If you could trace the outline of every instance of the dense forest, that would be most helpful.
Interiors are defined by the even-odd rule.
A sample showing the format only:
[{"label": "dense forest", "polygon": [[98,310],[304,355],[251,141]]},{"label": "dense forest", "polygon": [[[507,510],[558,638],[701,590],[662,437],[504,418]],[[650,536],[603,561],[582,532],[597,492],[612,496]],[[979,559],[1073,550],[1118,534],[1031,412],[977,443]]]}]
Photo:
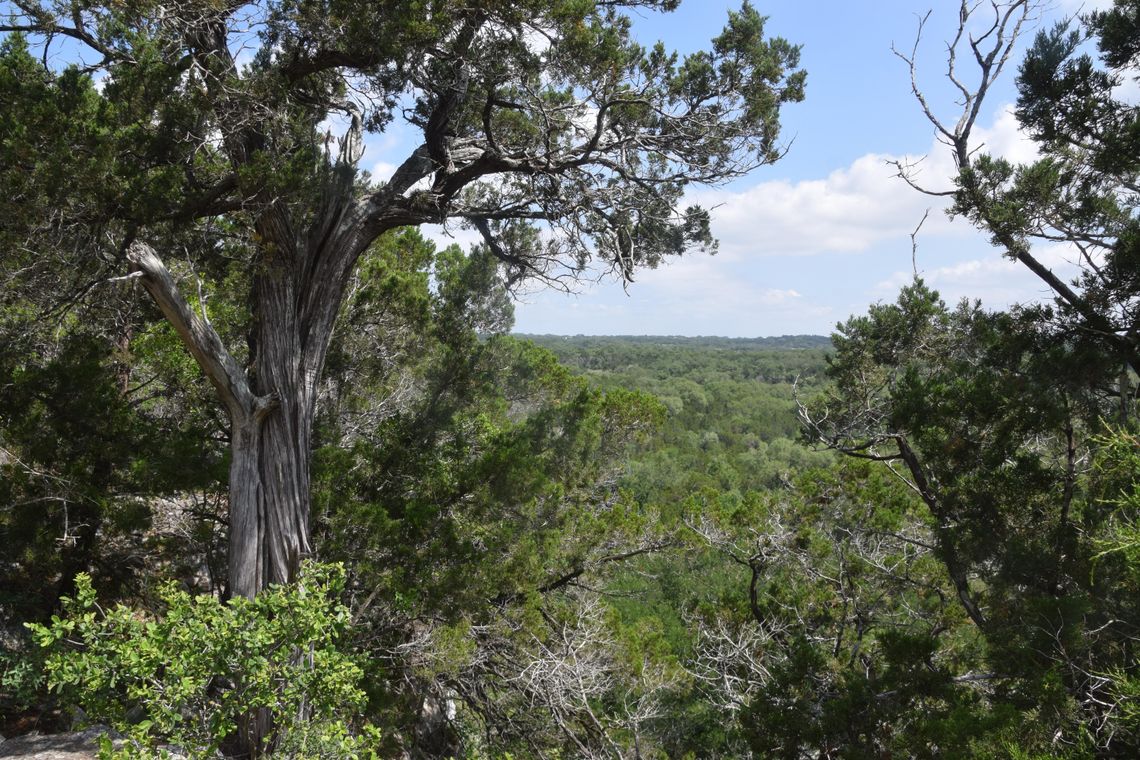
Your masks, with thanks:
[{"label": "dense forest", "polygon": [[[1017,68],[1017,119],[1038,153],[1024,166],[987,154],[973,133],[978,111],[1040,6],[1027,0],[963,6],[948,52],[962,116],[945,122],[916,84],[919,106],[956,159],[951,209],[1049,289],[1050,299],[1002,309],[945,300],[920,277],[824,336],[761,338],[512,335],[514,296],[541,285],[565,288],[603,267],[631,288],[635,271],[716,247],[708,210],[683,205],[688,185],[720,185],[781,159],[780,110],[805,96],[797,46],[764,33],[764,18],[746,2],[706,51],[680,56],[635,42],[634,19],[673,0],[374,1],[275,0],[264,4],[12,1],[0,13],[0,380],[0,734],[106,726],[99,757],[284,758],[1086,758],[1140,756],[1140,217],[1137,213],[1140,110],[1120,89],[1140,71],[1140,2],[1127,0],[1040,31]],[[361,141],[396,122],[423,138],[386,181],[361,168]],[[482,241],[468,249],[433,244],[423,224],[464,225]],[[1080,274],[1064,281],[1042,262],[1042,245],[1071,249]],[[964,86],[954,65],[976,65],[980,85]],[[899,163],[900,180],[930,192],[912,166]]]}]

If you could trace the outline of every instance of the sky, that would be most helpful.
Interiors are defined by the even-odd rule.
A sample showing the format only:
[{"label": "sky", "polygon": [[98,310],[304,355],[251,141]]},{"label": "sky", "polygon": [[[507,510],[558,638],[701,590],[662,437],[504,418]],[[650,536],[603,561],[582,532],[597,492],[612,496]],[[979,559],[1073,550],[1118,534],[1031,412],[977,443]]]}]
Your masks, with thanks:
[{"label": "sky", "polygon": [[[924,156],[922,180],[931,187],[948,188],[954,165],[912,96],[907,66],[891,53],[892,44],[907,52],[913,46],[919,17],[930,9],[919,56],[919,81],[937,112],[956,122],[956,106],[944,74],[944,46],[956,27],[958,3],[953,0],[755,0],[754,6],[768,17],[767,32],[802,45],[802,66],[808,73],[805,102],[786,106],[782,118],[786,157],[727,186],[693,191],[691,198],[712,209],[712,228],[720,247],[714,256],[695,254],[640,273],[627,288],[613,278],[583,283],[573,295],[542,289],[523,294],[516,305],[516,331],[525,333],[586,334],[764,336],[791,334],[829,334],[838,322],[865,311],[871,303],[892,300],[916,271],[949,302],[975,297],[991,308],[1048,298],[1045,288],[1028,272],[1006,259],[964,220],[949,220],[941,200],[920,194],[892,175],[891,158]],[[641,14],[635,18],[635,34],[646,44],[658,39],[682,53],[705,47],[740,1],[685,0],[674,14]],[[1033,146],[1019,134],[1011,112],[1016,67],[1011,65],[988,99],[977,124],[986,151],[1022,161],[1033,157]],[[363,164],[382,177],[406,154],[401,134],[391,133],[369,143]],[[1025,38],[1061,18],[1105,3],[1056,0]],[[427,230],[441,243],[472,244],[476,236],[463,230]],[[1065,250],[1038,251],[1061,274],[1072,271]],[[911,234],[929,211],[912,248]]]}]

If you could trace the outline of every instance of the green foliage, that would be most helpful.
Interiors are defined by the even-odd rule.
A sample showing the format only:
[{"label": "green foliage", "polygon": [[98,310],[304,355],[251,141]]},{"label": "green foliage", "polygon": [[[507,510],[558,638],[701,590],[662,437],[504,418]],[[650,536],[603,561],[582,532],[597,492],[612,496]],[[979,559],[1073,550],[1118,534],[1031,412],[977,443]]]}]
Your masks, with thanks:
[{"label": "green foliage", "polygon": [[[1041,158],[1030,164],[1017,166],[998,158],[983,155],[962,168],[955,208],[982,229],[1011,257],[1031,267],[1054,291],[1064,338],[1074,344],[1093,344],[1140,371],[1136,308],[1140,294],[1138,233],[1140,220],[1134,186],[1140,166],[1140,108],[1120,96],[1120,84],[1135,77],[1138,61],[1134,53],[1140,43],[1135,0],[1119,0],[1110,8],[1039,31],[1019,70],[1017,114],[1020,125],[1035,140]],[[1034,258],[1033,243],[1070,242],[1081,250],[1080,275],[1070,283],[1060,281]],[[1095,37],[1101,62],[1085,43]]]},{"label": "green foliage", "polygon": [[[459,754],[545,747],[552,752],[570,740],[550,719],[547,694],[527,694],[522,670],[543,668],[543,647],[557,648],[560,635],[599,635],[612,624],[584,599],[571,595],[577,579],[605,577],[607,565],[626,550],[666,543],[653,516],[614,487],[630,446],[655,431],[662,418],[662,407],[647,395],[623,389],[597,391],[559,365],[550,352],[498,333],[510,323],[510,305],[483,248],[465,257],[455,247],[438,252],[415,231],[388,238],[360,263],[368,278],[351,294],[340,319],[347,326],[330,350],[330,413],[322,417],[314,473],[319,549],[323,557],[342,559],[350,567],[349,588],[363,599],[357,635],[375,666],[369,668],[370,709],[390,730],[394,747],[442,742]],[[462,703],[453,725],[431,738],[418,723],[425,698],[431,704]],[[615,649],[599,651],[605,673],[617,668],[624,656]],[[597,742],[578,726],[585,715],[561,715],[567,729]],[[590,609],[589,625],[578,625],[578,613]],[[343,354],[368,359],[341,363]],[[515,686],[502,673],[518,673]]]},{"label": "green foliage", "polygon": [[832,469],[807,472],[795,479],[793,490],[743,500],[719,499],[694,503],[689,525],[710,550],[727,560],[735,582],[719,586],[719,594],[699,600],[694,611],[698,640],[691,667],[704,699],[735,717],[726,745],[728,756],[797,757],[816,752],[838,757],[924,756],[933,745],[952,756],[966,756],[993,707],[979,698],[983,645],[955,605],[938,561],[929,551],[931,528],[920,503],[895,477],[863,463],[848,462]]},{"label": "green foliage", "polygon": [[[1122,614],[1135,615],[1133,604],[1140,586],[1140,440],[1134,432],[1118,429],[1107,434],[1096,465],[1103,475],[1103,497],[1112,514],[1106,531],[1095,542],[1098,551],[1094,558],[1093,571],[1107,587],[1116,611]],[[1120,726],[1133,737],[1140,736],[1140,671],[1134,661],[1127,661],[1103,675],[1111,682],[1110,693],[1116,709]]]},{"label": "green foliage", "polygon": [[[268,709],[275,730],[259,750],[298,757],[366,755],[372,744],[352,736],[361,715],[384,725],[382,753],[438,756],[905,757],[1134,757],[1140,744],[1138,447],[1135,435],[1138,112],[1113,90],[1136,67],[1136,2],[1122,2],[1081,22],[1098,37],[1106,69],[1084,54],[1084,35],[1059,28],[1040,35],[1021,70],[1018,115],[1043,154],[1028,167],[980,155],[962,170],[957,206],[1012,257],[1032,264],[1031,241],[1064,237],[1087,247],[1089,267],[1055,305],[991,312],[969,302],[951,308],[920,281],[841,325],[826,363],[827,340],[798,336],[777,341],[541,338],[545,348],[505,336],[511,317],[508,284],[579,269],[595,254],[621,273],[712,242],[704,211],[676,209],[688,181],[726,178],[778,156],[778,109],[803,95],[796,48],[763,36],[763,19],[746,3],[708,50],[682,57],[636,43],[620,4],[570,0],[465,4],[291,0],[253,8],[264,48],[242,68],[208,40],[233,17],[220,7],[200,18],[153,5],[85,5],[77,17],[93,31],[108,78],[98,90],[84,71],[49,71],[33,53],[61,22],[45,8],[16,14],[41,37],[9,36],[0,50],[0,100],[21,104],[0,129],[0,180],[16,201],[0,211],[5,280],[0,415],[0,513],[6,616],[43,619],[78,569],[89,569],[60,617],[32,629],[49,646],[48,677],[129,736],[120,754],[154,753],[165,741],[208,756]],[[219,421],[173,328],[122,304],[33,330],[55,276],[99,278],[135,235],[188,256],[170,269],[205,284],[199,306],[231,346],[272,323],[269,301],[243,302],[267,282],[340,316],[317,392],[313,484],[317,552],[346,564],[343,592],[359,624],[349,630],[338,574],[326,570],[250,600],[225,603],[163,586],[159,614],[96,606],[94,589],[130,595],[139,575],[112,550],[153,530],[156,497],[203,493],[224,468]],[[353,110],[361,129],[379,131],[401,114],[425,135],[425,169],[374,187],[319,129],[328,115]],[[451,216],[481,226],[486,246],[439,251],[413,230],[382,237],[360,255],[373,230]],[[37,661],[18,648],[0,654],[11,705],[35,700]],[[231,352],[253,383],[274,375],[252,340]],[[796,393],[818,396],[803,412],[811,439],[850,456],[843,462],[801,446]],[[582,142],[582,115],[597,115],[598,139]],[[610,134],[646,149],[606,154]],[[195,576],[201,568],[158,563],[159,574]],[[535,25],[549,38],[541,54],[526,39]],[[638,176],[628,188],[599,177]],[[288,337],[308,342],[312,321]],[[359,661],[336,647],[349,636]]]},{"label": "green foliage", "polygon": [[45,319],[22,287],[5,290],[0,299],[0,606],[0,655],[7,685],[0,689],[0,712],[11,721],[54,713],[53,698],[43,687],[42,657],[21,624],[46,621],[59,610],[59,597],[75,595],[75,575],[86,572],[104,600],[137,599],[151,574],[184,578],[190,583],[217,581],[217,483],[227,469],[218,440],[221,421],[209,406],[192,409],[202,389],[179,388],[178,340],[156,328],[151,315],[127,302],[122,286],[103,285],[112,291],[103,303]]},{"label": "green foliage", "polygon": [[[663,429],[634,454],[622,481],[635,501],[656,507],[665,525],[717,525],[716,534],[736,533],[746,544],[750,535],[763,535],[780,493],[800,487],[802,471],[834,462],[831,453],[813,453],[791,438],[799,432],[792,386],[798,380],[801,390],[818,387],[825,360],[820,349],[827,340],[799,338],[789,349],[763,341],[661,338],[538,338],[595,385],[606,388],[634,387],[662,397],[668,413]],[[642,748],[654,742],[664,756],[743,757],[751,754],[746,734],[758,719],[741,711],[742,702],[724,691],[747,673],[737,670],[711,673],[717,653],[750,651],[755,620],[748,605],[747,552],[729,557],[720,543],[710,546],[705,535],[681,528],[677,536],[684,550],[636,558],[613,574],[609,588],[623,628],[655,630],[656,661],[676,663],[678,675],[656,697],[662,713],[642,731]],[[825,591],[798,596],[805,588],[802,577],[773,578],[771,587],[789,589],[773,606],[796,604],[796,611],[835,603]],[[818,693],[805,686],[804,712],[789,719],[802,727],[812,720],[810,708],[825,703],[823,686]],[[769,685],[773,695],[786,693],[796,680]],[[813,562],[833,561],[821,547]],[[764,650],[774,653],[775,645],[769,641]]]},{"label": "green foliage", "polygon": [[823,369],[826,339],[799,336],[783,347],[780,339],[735,340],[640,337],[580,338],[538,337],[538,341],[600,388],[629,387],[658,396],[668,411],[665,424],[650,446],[633,459],[624,483],[640,501],[659,505],[663,514],[676,516],[677,506],[692,493],[709,488],[739,493],[781,487],[795,472],[831,462],[831,454],[818,454],[794,443],[799,433],[794,396],[797,386],[802,394],[817,386]]},{"label": "green foliage", "polygon": [[1073,753],[1130,747],[1134,738],[1117,726],[1106,692],[1108,681],[1097,672],[1132,668],[1126,642],[1134,625],[1133,588],[1123,567],[1098,554],[1098,542],[1115,535],[1116,510],[1103,495],[1123,470],[1085,472],[1080,463],[1101,455],[1106,419],[1134,417],[1134,402],[1120,397],[1132,384],[1117,358],[1082,341],[1066,340],[1066,327],[1054,325],[1051,310],[1035,307],[989,313],[968,302],[951,311],[919,280],[902,291],[896,304],[875,305],[866,316],[849,319],[834,338],[837,351],[827,370],[836,383],[808,408],[809,435],[852,457],[886,462],[907,479],[927,511],[931,527],[929,543],[960,606],[984,637],[985,647],[977,666],[996,675],[984,693],[994,716],[1011,713],[1003,725],[993,725],[989,747],[1001,736],[1015,736],[1023,748],[1046,747],[1057,735]]},{"label": "green foliage", "polygon": [[[365,364],[352,366],[353,384],[340,386],[335,408],[368,414],[389,387],[415,382],[401,407],[388,409],[363,436],[343,428],[345,418],[328,418],[316,466],[317,502],[329,521],[324,547],[363,572],[382,571],[384,586],[399,579],[399,596],[421,613],[450,615],[478,607],[477,600],[533,592],[536,580],[570,566],[607,532],[622,530],[624,505],[605,484],[627,444],[658,424],[660,409],[650,397],[629,391],[597,392],[559,366],[550,353],[503,335],[479,336],[477,330],[496,330],[509,323],[509,303],[488,286],[489,260],[480,251],[466,258],[453,248],[435,257],[417,233],[405,233],[396,246],[417,246],[426,258],[391,257],[383,250],[363,264],[373,281],[352,296],[342,319],[359,324],[386,324],[388,333],[369,336],[376,351],[352,350],[374,356],[403,339],[410,354],[397,369]],[[432,293],[421,271],[431,259],[438,288]]]},{"label": "green foliage", "polygon": [[42,692],[45,686],[42,657],[30,646],[20,642],[24,646],[0,649],[0,714],[15,715],[37,704],[42,697]]},{"label": "green foliage", "polygon": [[349,622],[349,610],[335,598],[343,588],[344,572],[339,566],[308,565],[301,579],[290,587],[273,587],[253,600],[236,598],[224,603],[211,595],[191,595],[169,582],[157,594],[163,610],[151,615],[120,604],[107,610],[99,606],[89,576],[77,577],[75,598],[65,599],[63,615],[53,617],[49,625],[29,624],[38,643],[50,652],[45,666],[49,683],[82,706],[90,720],[106,723],[126,736],[124,747],[113,749],[109,739],[102,744],[100,758],[161,757],[167,744],[192,758],[211,758],[252,719],[267,721],[272,728],[256,751],[257,756],[308,757],[353,757],[369,755],[370,733],[353,739],[346,724],[361,708],[364,697],[358,686],[363,673],[354,660],[336,647]]},{"label": "green foliage", "polygon": [[156,497],[201,492],[225,472],[225,463],[213,439],[219,422],[208,410],[188,411],[188,394],[172,390],[173,378],[155,354],[170,352],[173,342],[141,339],[133,356],[122,350],[122,336],[144,328],[146,319],[119,303],[104,310],[88,310],[57,323],[37,321],[18,303],[0,310],[0,374],[5,380],[0,400],[0,588],[0,619],[6,626],[27,620],[42,621],[57,608],[59,596],[72,594],[75,574],[89,572],[101,593],[117,596],[137,589],[138,576],[157,564],[195,565],[200,558],[197,534],[190,553],[184,536],[175,552],[167,552],[161,530],[155,530],[155,516],[174,509]]},{"label": "green foliage", "polygon": [[[1140,371],[1137,184],[1140,108],[1122,95],[1121,85],[1136,76],[1140,31],[1135,0],[1118,0],[1109,7],[1039,31],[1019,70],[1017,116],[1021,127],[1035,140],[1039,158],[1026,166],[976,152],[968,140],[979,100],[949,136],[961,167],[953,212],[966,216],[1010,257],[1026,266],[1054,291],[1054,304],[987,313],[968,303],[949,311],[920,282],[904,290],[897,305],[880,306],[842,326],[834,374],[844,385],[835,403],[818,406],[813,435],[850,454],[888,461],[905,470],[938,523],[937,550],[961,602],[987,640],[992,670],[1006,676],[990,696],[1021,715],[1011,727],[995,735],[989,746],[1019,745],[1018,757],[1047,752],[1077,755],[1132,756],[1138,751],[1133,717],[1137,611],[1133,546],[1135,461],[1136,373]],[[1078,276],[1065,282],[1044,265],[1035,247],[1061,244],[1080,251]],[[978,60],[988,75],[997,69]]]}]

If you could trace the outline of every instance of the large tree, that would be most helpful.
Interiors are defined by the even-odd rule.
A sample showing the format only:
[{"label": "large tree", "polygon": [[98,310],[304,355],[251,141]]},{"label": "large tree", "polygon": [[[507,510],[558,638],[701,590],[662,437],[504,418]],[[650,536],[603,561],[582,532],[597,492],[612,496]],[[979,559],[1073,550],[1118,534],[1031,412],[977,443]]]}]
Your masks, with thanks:
[{"label": "large tree", "polygon": [[[885,463],[925,503],[932,525],[931,544],[961,608],[985,640],[985,656],[994,681],[981,689],[996,716],[1005,705],[1034,711],[1019,731],[1019,747],[1048,742],[1050,754],[1121,756],[1136,754],[1136,733],[1129,706],[1135,695],[1132,652],[1137,616],[1121,525],[1131,525],[1135,475],[1119,452],[1135,442],[1136,407],[1135,374],[1140,368],[1140,291],[1137,287],[1137,150],[1140,109],[1120,98],[1119,85],[1136,74],[1140,5],[1131,0],[1039,33],[1019,69],[1016,116],[1023,131],[1035,141],[1040,158],[1023,166],[982,152],[973,129],[994,82],[1011,60],[1022,32],[1042,7],[1032,0],[987,4],[961,3],[945,71],[960,97],[951,117],[919,87],[915,51],[899,54],[911,69],[913,93],[957,164],[953,186],[941,189],[919,184],[913,165],[899,164],[900,174],[920,191],[953,199],[951,210],[973,222],[1005,256],[1025,266],[1051,290],[1054,302],[993,313],[965,301],[953,311],[917,279],[898,299],[840,325],[829,370],[835,390],[803,410],[808,436],[847,455]],[[1079,273],[1070,281],[1051,269],[1048,256],[1059,249],[1067,252]],[[1103,61],[1098,64],[1086,43],[1095,36]]]},{"label": "large tree", "polygon": [[[506,2],[291,0],[252,3],[158,2],[99,3],[14,1],[4,19],[2,98],[10,106],[0,138],[0,176],[9,202],[3,212],[4,274],[9,292],[99,294],[107,278],[127,275],[141,283],[208,378],[230,418],[229,580],[231,593],[250,596],[270,583],[289,581],[310,549],[310,441],[333,326],[361,255],[383,232],[403,226],[442,222],[472,227],[503,264],[508,281],[573,276],[594,259],[629,279],[637,266],[654,266],[666,257],[713,246],[704,210],[680,207],[687,184],[723,182],[779,158],[778,117],[780,105],[803,97],[797,47],[763,36],[763,19],[746,3],[707,52],[679,56],[635,42],[626,10],[670,10],[676,0]],[[384,132],[400,122],[418,138],[386,182],[373,182],[360,167],[365,135]],[[206,303],[212,282],[248,291],[244,347],[214,326]],[[195,306],[171,269],[198,280]]]}]

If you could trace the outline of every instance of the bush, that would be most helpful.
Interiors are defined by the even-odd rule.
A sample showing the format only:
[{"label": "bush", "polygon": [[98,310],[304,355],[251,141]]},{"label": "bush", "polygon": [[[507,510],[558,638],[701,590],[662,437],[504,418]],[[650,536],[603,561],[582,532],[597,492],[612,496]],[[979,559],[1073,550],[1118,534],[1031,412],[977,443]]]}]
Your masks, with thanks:
[{"label": "bush", "polygon": [[154,616],[120,605],[105,611],[98,606],[89,576],[78,576],[76,598],[64,600],[64,617],[53,617],[50,625],[28,625],[41,646],[48,648],[46,670],[49,686],[76,701],[93,721],[106,723],[127,738],[117,750],[105,739],[99,758],[165,757],[164,745],[173,745],[188,758],[216,757],[224,745],[249,746],[250,716],[258,716],[272,727],[252,755],[299,758],[372,756],[368,748],[376,739],[373,729],[353,737],[345,718],[361,710],[365,697],[358,685],[363,673],[351,657],[337,649],[336,641],[350,623],[348,609],[335,598],[343,586],[343,568],[309,564],[296,584],[272,587],[252,600],[240,598],[224,603],[211,596],[193,596],[170,583],[158,595],[166,611]]},{"label": "bush", "polygon": [[24,641],[0,642],[0,715],[12,716],[34,706],[42,696],[43,676],[43,663],[39,651],[28,651]]}]

